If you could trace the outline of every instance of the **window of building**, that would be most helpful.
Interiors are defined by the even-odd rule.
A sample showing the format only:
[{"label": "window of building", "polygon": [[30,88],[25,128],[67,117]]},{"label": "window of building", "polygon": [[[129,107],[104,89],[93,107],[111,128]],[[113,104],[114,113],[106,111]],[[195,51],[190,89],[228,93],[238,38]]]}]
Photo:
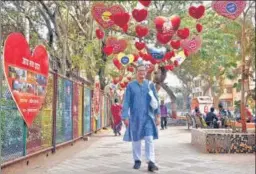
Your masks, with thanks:
[{"label": "window of building", "polygon": [[226,92],[230,94],[231,92],[232,94],[232,87],[228,87],[226,90]]}]

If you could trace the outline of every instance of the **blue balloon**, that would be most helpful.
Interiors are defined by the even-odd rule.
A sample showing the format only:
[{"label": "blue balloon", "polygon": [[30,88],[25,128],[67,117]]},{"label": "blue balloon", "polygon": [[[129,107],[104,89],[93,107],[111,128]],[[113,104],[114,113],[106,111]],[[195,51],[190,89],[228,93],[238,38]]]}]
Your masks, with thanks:
[{"label": "blue balloon", "polygon": [[165,54],[165,52],[155,48],[149,48],[148,52],[149,50],[149,55],[150,53],[152,57],[159,60],[162,59],[163,59],[163,58]]}]

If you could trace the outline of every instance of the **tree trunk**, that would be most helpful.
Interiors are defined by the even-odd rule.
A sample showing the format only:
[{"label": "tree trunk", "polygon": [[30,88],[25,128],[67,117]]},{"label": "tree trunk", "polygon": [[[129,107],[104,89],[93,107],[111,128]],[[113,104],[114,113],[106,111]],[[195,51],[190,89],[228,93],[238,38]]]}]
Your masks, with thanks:
[{"label": "tree trunk", "polygon": [[171,99],[171,105],[172,113],[172,117],[176,119],[177,117],[177,109],[176,111],[177,107],[176,102],[176,97],[172,90],[169,88],[167,84],[163,83],[160,84],[161,86],[167,93]]}]

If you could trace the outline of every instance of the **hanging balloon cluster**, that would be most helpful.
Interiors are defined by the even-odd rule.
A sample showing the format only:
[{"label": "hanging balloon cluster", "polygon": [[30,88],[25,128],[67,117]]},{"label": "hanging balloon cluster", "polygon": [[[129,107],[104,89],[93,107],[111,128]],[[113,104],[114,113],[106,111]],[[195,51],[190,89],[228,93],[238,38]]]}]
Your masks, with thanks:
[{"label": "hanging balloon cluster", "polygon": [[[153,64],[160,64],[160,66],[164,66],[166,70],[172,71],[175,67],[179,66],[190,54],[195,53],[200,49],[201,45],[201,38],[198,34],[197,36],[190,36],[190,32],[189,28],[179,28],[181,21],[180,16],[174,15],[168,18],[161,16],[156,17],[154,21],[156,32],[157,30],[156,38],[159,43],[165,46],[168,44],[170,45],[169,51],[167,53],[165,47],[161,48],[148,48],[147,51],[149,54],[143,56],[145,60],[149,60]],[[201,5],[197,7],[191,6],[189,9],[189,15],[197,20],[196,28],[199,35],[204,27],[199,23],[199,19],[204,15],[205,11],[205,6]]]},{"label": "hanging balloon cluster", "polygon": [[[139,3],[144,7],[141,9],[134,9],[131,15],[137,23],[135,30],[138,41],[135,42],[135,46],[138,51],[138,54],[125,54],[124,52],[127,46],[127,40],[123,39],[118,40],[116,37],[108,37],[106,40],[106,45],[103,49],[103,52],[108,56],[114,53],[113,63],[118,70],[125,70],[130,74],[126,77],[122,78],[118,77],[113,78],[113,84],[119,84],[120,88],[125,88],[131,79],[131,75],[134,71],[132,63],[137,61],[139,57],[146,61],[150,62],[148,67],[148,71],[151,72],[154,70],[155,64],[159,64],[160,66],[164,66],[166,70],[172,70],[183,62],[187,56],[198,51],[201,46],[201,37],[198,35],[194,36],[190,36],[190,32],[189,28],[179,28],[181,21],[180,16],[174,15],[169,18],[161,16],[156,17],[154,21],[156,32],[157,30],[156,37],[157,41],[165,47],[165,48],[158,48],[147,46],[143,39],[149,34],[149,30],[144,22],[147,18],[148,14],[148,8],[152,1],[139,0]],[[92,8],[92,14],[94,18],[103,29],[109,29],[107,28],[117,27],[121,28],[124,33],[128,32],[130,18],[130,14],[120,5],[115,5],[107,8],[104,3],[95,3]],[[189,15],[197,20],[196,28],[199,35],[203,31],[203,26],[199,23],[199,19],[205,14],[205,7],[201,5],[197,7],[191,6],[189,9]],[[96,30],[96,35],[98,39],[104,39],[104,33],[101,28]],[[166,50],[166,44],[170,45],[170,49]]]}]

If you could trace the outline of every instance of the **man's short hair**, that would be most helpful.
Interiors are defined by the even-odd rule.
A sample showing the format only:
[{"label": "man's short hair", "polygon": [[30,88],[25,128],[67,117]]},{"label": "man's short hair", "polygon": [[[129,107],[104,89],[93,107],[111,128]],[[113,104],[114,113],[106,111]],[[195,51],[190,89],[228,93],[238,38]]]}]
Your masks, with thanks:
[{"label": "man's short hair", "polygon": [[212,112],[214,112],[215,108],[214,110],[214,107],[211,107],[210,110]]}]

